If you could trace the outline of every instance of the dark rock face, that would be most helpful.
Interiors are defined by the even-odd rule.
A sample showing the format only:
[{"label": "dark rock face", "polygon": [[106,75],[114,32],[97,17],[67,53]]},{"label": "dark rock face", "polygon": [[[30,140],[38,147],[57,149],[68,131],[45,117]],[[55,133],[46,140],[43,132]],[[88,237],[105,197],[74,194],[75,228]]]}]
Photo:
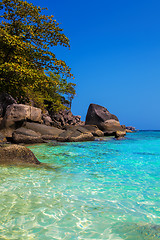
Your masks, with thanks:
[{"label": "dark rock face", "polygon": [[6,110],[6,109],[8,105],[17,104],[16,100],[10,95],[6,93],[1,93],[0,96],[0,117],[4,117]]},{"label": "dark rock face", "polygon": [[85,124],[88,125],[97,125],[97,127],[100,122],[104,122],[110,119],[116,119],[114,120],[118,121],[118,118],[114,115],[109,112],[106,108],[96,104],[90,104],[90,106],[89,106],[86,118]]},{"label": "dark rock face", "polygon": [[3,108],[1,102],[0,104],[0,118],[4,117],[3,116]]},{"label": "dark rock face", "polygon": [[65,130],[62,134],[61,133],[57,139],[57,141],[64,142],[76,142],[89,141],[93,141],[94,139],[94,137],[92,133],[84,127],[82,126],[68,126],[66,132]]},{"label": "dark rock face", "polygon": [[53,122],[53,126],[60,128],[64,128],[65,126],[72,125],[81,125],[84,123],[81,120],[81,116],[74,116],[70,110],[62,110],[64,111],[60,111],[60,112],[55,114],[51,114],[51,117]]},{"label": "dark rock face", "polygon": [[12,145],[2,144],[4,145],[0,145],[0,163],[3,164],[36,164],[40,164],[40,163],[37,159],[32,152],[32,151],[27,148],[23,146],[17,145]]},{"label": "dark rock face", "polygon": [[103,107],[96,104],[90,104],[87,114],[85,124],[88,125],[96,125],[100,130],[104,132],[104,135],[108,136],[111,135],[115,136],[115,132],[118,131],[122,131],[124,130],[122,126],[121,126],[117,117],[109,112],[106,108]]}]

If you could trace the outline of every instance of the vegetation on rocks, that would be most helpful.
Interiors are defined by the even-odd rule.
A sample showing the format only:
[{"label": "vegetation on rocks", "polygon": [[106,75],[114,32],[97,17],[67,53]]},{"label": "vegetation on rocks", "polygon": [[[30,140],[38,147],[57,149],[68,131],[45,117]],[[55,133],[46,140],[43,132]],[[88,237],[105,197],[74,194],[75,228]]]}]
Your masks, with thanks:
[{"label": "vegetation on rocks", "polygon": [[42,108],[47,107],[51,108],[55,111],[58,111],[66,106],[70,107],[71,102],[75,94],[75,85],[67,80],[73,78],[73,76],[70,69],[64,61],[56,58],[55,54],[53,52],[53,47],[59,45],[70,48],[69,39],[64,34],[57,21],[55,20],[53,15],[49,16],[42,13],[46,13],[46,9],[41,8],[22,0],[2,0],[0,4],[1,18],[2,20],[0,24],[0,91],[6,92],[10,94],[16,99],[18,103],[34,103],[34,105]]}]

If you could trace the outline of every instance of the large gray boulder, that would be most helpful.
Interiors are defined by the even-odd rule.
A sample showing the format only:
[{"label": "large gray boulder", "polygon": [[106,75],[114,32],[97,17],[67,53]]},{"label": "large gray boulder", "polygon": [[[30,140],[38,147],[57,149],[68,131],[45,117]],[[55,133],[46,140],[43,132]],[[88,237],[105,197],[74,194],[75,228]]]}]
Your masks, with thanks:
[{"label": "large gray boulder", "polygon": [[0,146],[0,164],[40,164],[40,163],[37,159],[32,152],[32,151],[27,148],[23,146],[17,145],[11,144],[13,145],[3,144],[1,145]]},{"label": "large gray boulder", "polygon": [[28,144],[39,143],[43,143],[44,141],[40,133],[36,133],[35,131],[21,127],[14,131],[12,135],[12,139],[14,143],[23,143]]},{"label": "large gray boulder", "polygon": [[113,133],[117,131],[122,131],[124,130],[121,126],[119,122],[120,121],[117,121],[113,119],[109,119],[109,120],[104,121],[106,122],[101,122],[99,125],[99,126],[103,132],[107,135],[107,133]]},{"label": "large gray boulder", "polygon": [[6,112],[4,118],[4,123],[5,127],[11,127],[15,125],[17,123],[23,122],[28,120],[30,121],[37,122],[41,122],[41,109],[37,108],[22,104],[12,104],[7,107]]},{"label": "large gray boulder", "polygon": [[96,104],[90,104],[90,106],[89,106],[86,118],[85,124],[88,125],[97,125],[97,127],[100,122],[104,122],[110,119],[116,119],[114,120],[119,121],[117,117],[109,112],[106,108]]},{"label": "large gray boulder", "polygon": [[89,141],[93,141],[95,139],[92,133],[84,127],[82,126],[68,126],[66,131],[65,130],[62,134],[61,133],[57,139],[57,141],[64,142],[76,142]]},{"label": "large gray boulder", "polygon": [[90,104],[90,106],[89,106],[86,118],[85,125],[95,125],[102,131],[103,131],[106,136],[111,135],[115,135],[115,132],[118,131],[122,131],[124,130],[121,126],[117,117],[109,112],[106,108],[96,104]]},{"label": "large gray boulder", "polygon": [[40,124],[36,123],[26,122],[25,127],[25,128],[30,129],[45,136],[46,135],[50,135],[55,137],[55,138],[59,136],[59,134],[63,133],[64,131],[64,130],[49,126],[43,125],[45,124]]},{"label": "large gray boulder", "polygon": [[64,132],[65,131],[54,127],[47,126],[43,124],[34,123],[28,122],[26,122],[23,127],[17,129],[13,132],[12,137],[14,143],[23,143],[27,144],[38,143],[42,143],[47,141],[48,140],[56,140],[60,134]]}]

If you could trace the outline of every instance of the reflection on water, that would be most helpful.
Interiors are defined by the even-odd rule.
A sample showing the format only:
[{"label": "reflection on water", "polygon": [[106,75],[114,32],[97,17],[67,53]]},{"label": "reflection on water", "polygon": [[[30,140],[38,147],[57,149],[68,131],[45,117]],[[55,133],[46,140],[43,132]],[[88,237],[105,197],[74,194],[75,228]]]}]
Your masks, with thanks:
[{"label": "reflection on water", "polygon": [[0,166],[0,239],[75,239],[80,239],[141,240],[160,240],[160,185],[159,178],[160,160],[159,151],[160,141],[158,138],[159,132],[151,132],[147,133],[141,132],[129,135],[130,140],[125,139],[124,141],[107,140],[83,143],[65,143],[58,145],[55,143],[36,145],[29,147],[44,165],[36,167],[30,167]]}]

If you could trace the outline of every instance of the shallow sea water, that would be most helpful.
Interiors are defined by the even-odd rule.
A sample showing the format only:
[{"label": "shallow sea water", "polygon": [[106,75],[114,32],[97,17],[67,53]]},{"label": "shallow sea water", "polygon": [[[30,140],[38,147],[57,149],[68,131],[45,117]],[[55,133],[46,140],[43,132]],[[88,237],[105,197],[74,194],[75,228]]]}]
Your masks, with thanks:
[{"label": "shallow sea water", "polygon": [[40,240],[61,239],[84,239],[127,240],[160,240],[160,132],[149,132],[139,132],[132,134],[128,134],[125,140],[118,141],[111,138],[106,138],[102,141],[87,142],[81,143],[69,143],[57,144],[53,143],[30,146],[29,147],[41,162],[46,163],[46,166],[40,167],[30,167],[0,166],[0,239],[18,239],[29,240],[36,239]]}]

